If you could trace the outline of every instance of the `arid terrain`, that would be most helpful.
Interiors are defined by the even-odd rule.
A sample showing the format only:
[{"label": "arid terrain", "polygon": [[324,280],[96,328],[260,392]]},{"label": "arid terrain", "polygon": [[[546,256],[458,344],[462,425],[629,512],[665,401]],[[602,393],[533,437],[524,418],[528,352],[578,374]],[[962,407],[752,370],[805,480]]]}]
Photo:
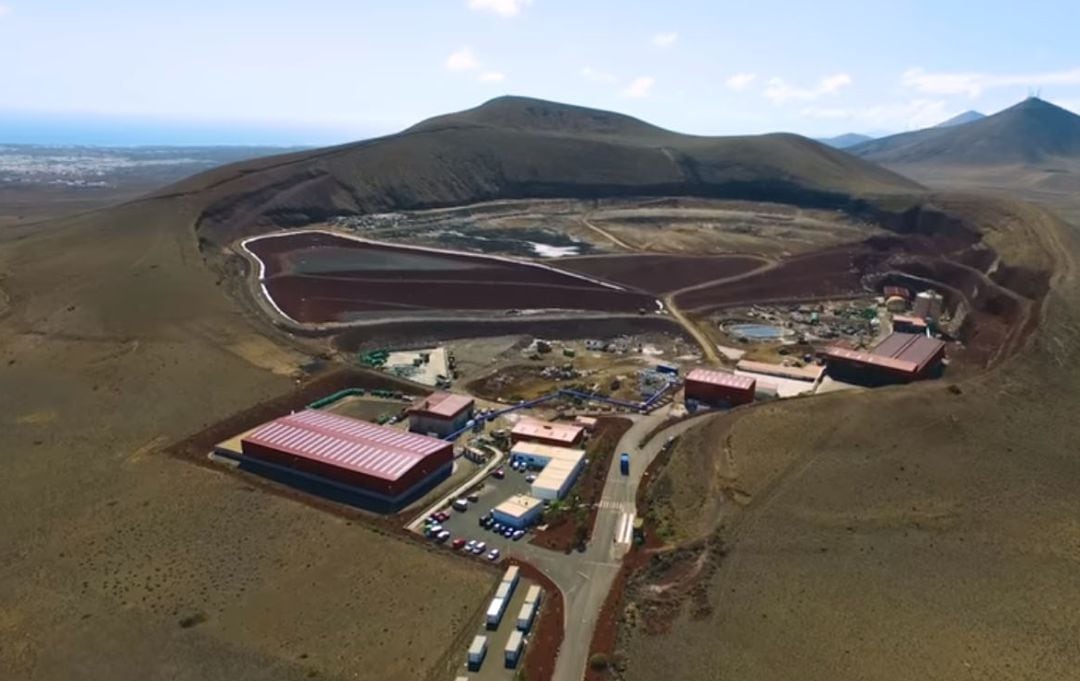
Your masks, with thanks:
[{"label": "arid terrain", "polygon": [[[710,342],[678,308],[700,316],[731,303],[860,293],[890,277],[939,285],[968,320],[956,330],[978,367],[966,379],[792,400],[729,412],[684,435],[642,502],[655,504],[676,558],[630,577],[619,611],[652,614],[624,618],[617,643],[627,679],[790,678],[793,670],[811,679],[1069,678],[1080,659],[1075,621],[1080,538],[1073,501],[1080,465],[1072,452],[1080,294],[1072,225],[1000,193],[993,197],[932,193],[913,180],[794,135],[710,139],[677,135],[621,115],[504,97],[470,112],[429,120],[395,137],[228,166],[111,209],[0,232],[0,445],[7,473],[0,496],[0,579],[0,667],[17,679],[446,679],[495,582],[496,572],[387,532],[360,514],[331,513],[294,495],[269,493],[243,476],[168,454],[170,445],[304,383],[316,366],[333,365],[376,343],[542,332],[547,339],[636,331],[693,336],[709,360]],[[564,210],[578,254],[565,265],[677,304],[664,315],[619,308],[622,315],[518,319],[481,310],[477,320],[449,313],[442,298],[424,316],[329,332],[284,327],[260,305],[257,275],[235,246],[240,238],[304,225],[364,232],[363,216],[438,210],[488,212],[498,252],[522,256],[525,243],[570,248],[558,238],[539,242],[519,203],[491,214],[489,201],[584,201],[585,211]],[[1069,220],[1080,208],[1064,193],[1051,208]],[[304,261],[284,256],[278,265],[303,269]],[[427,235],[414,243],[449,246]],[[680,271],[662,282],[665,264]]]},{"label": "arid terrain", "polygon": [[[797,401],[715,417],[684,435],[643,501],[668,547],[635,573],[622,606],[619,644],[625,678],[789,679],[792,668],[808,679],[1074,678],[1080,651],[1070,613],[1080,608],[1080,595],[1071,578],[1080,563],[1080,530],[1073,509],[1080,464],[1068,445],[1078,436],[1069,413],[1076,399],[1080,286],[1076,278],[1077,230],[1080,205],[1072,194],[1032,188],[1024,179],[1039,169],[994,167],[969,167],[945,185],[946,171],[912,174],[934,188],[983,192],[982,209],[972,213],[1003,260],[1026,274],[999,280],[1022,291],[1041,272],[1052,273],[1036,331],[991,369],[959,380]],[[991,196],[1030,199],[1051,210],[1018,206],[1004,212]]]}]

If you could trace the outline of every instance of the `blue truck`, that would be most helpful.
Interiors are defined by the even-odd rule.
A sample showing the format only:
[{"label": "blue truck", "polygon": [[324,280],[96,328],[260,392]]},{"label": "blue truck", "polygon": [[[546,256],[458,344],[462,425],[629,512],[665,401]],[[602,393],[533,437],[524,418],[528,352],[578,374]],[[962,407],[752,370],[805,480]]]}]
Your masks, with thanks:
[{"label": "blue truck", "polygon": [[622,475],[629,475],[630,471],[630,454],[625,452],[620,455],[620,470]]}]

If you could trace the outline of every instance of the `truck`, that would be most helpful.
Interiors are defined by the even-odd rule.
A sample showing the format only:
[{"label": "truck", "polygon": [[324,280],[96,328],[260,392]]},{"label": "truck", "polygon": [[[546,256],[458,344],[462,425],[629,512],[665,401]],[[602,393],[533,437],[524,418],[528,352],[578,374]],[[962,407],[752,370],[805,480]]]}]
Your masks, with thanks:
[{"label": "truck", "polygon": [[630,453],[625,452],[620,455],[620,471],[622,475],[629,475],[630,471]]}]

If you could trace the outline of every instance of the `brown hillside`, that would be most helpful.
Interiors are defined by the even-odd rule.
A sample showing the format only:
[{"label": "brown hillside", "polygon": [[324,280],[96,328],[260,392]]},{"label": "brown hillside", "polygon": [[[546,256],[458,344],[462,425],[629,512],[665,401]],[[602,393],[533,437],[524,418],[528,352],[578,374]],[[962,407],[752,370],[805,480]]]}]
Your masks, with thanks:
[{"label": "brown hillside", "polygon": [[276,226],[308,224],[338,215],[457,205],[502,198],[587,198],[638,195],[666,195],[756,199],[834,207],[845,205],[853,195],[918,192],[922,187],[889,171],[807,139],[786,134],[751,137],[697,137],[667,131],[624,115],[525,98],[503,97],[471,110],[430,119],[399,134],[347,145],[237,164],[193,177],[162,192],[157,196],[186,195],[204,209],[199,223],[201,236],[218,241]]}]

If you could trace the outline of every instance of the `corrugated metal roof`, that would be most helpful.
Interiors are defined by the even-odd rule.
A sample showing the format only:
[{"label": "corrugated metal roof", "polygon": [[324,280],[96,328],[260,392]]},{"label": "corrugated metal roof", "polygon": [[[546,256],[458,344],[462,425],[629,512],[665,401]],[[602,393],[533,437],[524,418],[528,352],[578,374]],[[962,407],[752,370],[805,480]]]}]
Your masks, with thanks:
[{"label": "corrugated metal roof", "polygon": [[885,356],[851,350],[835,346],[829,346],[821,352],[827,357],[857,362],[905,372],[915,372],[918,366],[911,362],[898,360]]},{"label": "corrugated metal roof", "polygon": [[886,338],[871,350],[872,354],[911,363],[920,369],[928,363],[942,350],[945,345],[943,341],[920,334],[915,334],[896,332]]},{"label": "corrugated metal roof", "polygon": [[410,412],[420,413],[443,418],[451,419],[474,405],[474,399],[470,397],[446,392],[435,392],[428,396],[420,399],[411,406]]},{"label": "corrugated metal roof", "polygon": [[915,363],[920,369],[925,366],[943,349],[945,344],[941,340],[918,334],[910,334],[911,338],[894,358],[904,361]]},{"label": "corrugated metal roof", "polygon": [[244,441],[386,480],[397,480],[420,461],[446,447],[447,442],[316,410],[307,410],[276,419],[261,426],[244,436]]},{"label": "corrugated metal roof", "polygon": [[748,390],[753,388],[755,381],[753,378],[712,370],[698,368],[691,371],[686,377],[687,382],[696,382],[707,383],[740,390]]},{"label": "corrugated metal roof", "polygon": [[536,437],[570,443],[575,442],[582,434],[584,429],[579,425],[564,423],[555,423],[529,419],[522,419],[513,428],[512,435],[527,437]]}]

